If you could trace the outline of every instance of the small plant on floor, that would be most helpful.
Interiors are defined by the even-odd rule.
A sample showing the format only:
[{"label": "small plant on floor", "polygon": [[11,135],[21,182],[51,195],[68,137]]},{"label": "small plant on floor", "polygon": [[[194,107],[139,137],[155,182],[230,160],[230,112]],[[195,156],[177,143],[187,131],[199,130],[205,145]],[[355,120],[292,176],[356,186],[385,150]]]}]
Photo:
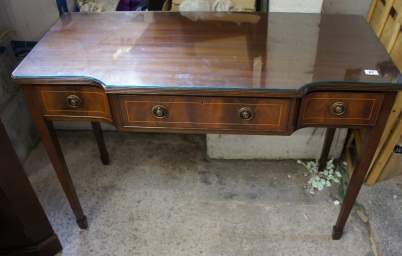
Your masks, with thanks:
[{"label": "small plant on floor", "polygon": [[314,161],[310,161],[305,164],[300,160],[297,160],[297,163],[301,164],[306,167],[310,174],[309,179],[307,183],[304,187],[309,194],[313,195],[315,190],[321,191],[325,187],[330,187],[332,181],[338,183],[339,183],[338,177],[342,176],[340,172],[334,170],[335,167],[333,163],[333,158],[327,162],[326,169],[322,172],[318,172],[318,160]]}]

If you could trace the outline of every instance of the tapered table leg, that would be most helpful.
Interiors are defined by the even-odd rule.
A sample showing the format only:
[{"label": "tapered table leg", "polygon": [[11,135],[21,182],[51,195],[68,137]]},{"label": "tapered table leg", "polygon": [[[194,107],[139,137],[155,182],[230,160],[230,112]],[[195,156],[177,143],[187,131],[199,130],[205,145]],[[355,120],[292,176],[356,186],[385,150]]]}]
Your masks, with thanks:
[{"label": "tapered table leg", "polygon": [[363,183],[376,150],[379,143],[390,112],[392,108],[396,95],[393,91],[385,94],[385,97],[376,123],[372,128],[367,129],[363,140],[361,148],[356,161],[352,176],[350,180],[344,200],[336,224],[333,228],[332,237],[335,240],[339,240],[343,233],[343,229],[352,209],[358,194]]},{"label": "tapered table leg", "polygon": [[42,140],[52,163],[62,187],[76,218],[76,221],[80,228],[84,229],[88,227],[87,219],[83,212],[74,186],[69,172],[58,140],[52,122],[44,119],[41,112],[40,107],[37,102],[33,91],[33,87],[29,85],[23,85],[22,87],[26,99],[37,127]]},{"label": "tapered table leg", "polygon": [[101,127],[99,122],[91,122],[92,127],[94,132],[97,143],[100,153],[100,158],[102,162],[104,165],[108,165],[109,163],[109,156],[106,147],[102,131]]},{"label": "tapered table leg", "polygon": [[337,128],[327,128],[323,147],[322,150],[321,156],[319,162],[319,166],[318,171],[322,172],[323,171],[325,170],[328,157],[329,153],[332,143],[336,129]]}]

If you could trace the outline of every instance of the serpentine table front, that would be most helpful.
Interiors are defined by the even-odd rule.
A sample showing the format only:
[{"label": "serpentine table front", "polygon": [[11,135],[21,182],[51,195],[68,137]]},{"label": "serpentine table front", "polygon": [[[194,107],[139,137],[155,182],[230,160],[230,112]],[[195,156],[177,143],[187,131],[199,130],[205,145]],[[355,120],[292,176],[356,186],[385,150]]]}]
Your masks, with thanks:
[{"label": "serpentine table front", "polygon": [[[108,164],[109,160],[99,122],[111,123],[121,131],[145,132],[289,135],[302,127],[327,127],[326,137],[319,166],[324,167],[336,128],[363,128],[367,130],[343,204],[332,234],[334,239],[339,239],[369,167],[398,91],[402,89],[399,72],[380,42],[363,17],[345,15],[257,13],[121,12],[117,13],[78,13],[64,14],[53,26],[13,73],[14,82],[20,83],[47,151],[80,227],[85,229],[88,225],[75,190],[51,121],[87,121],[92,123],[103,163]],[[313,66],[294,56],[301,55],[300,48],[314,60]],[[310,36],[312,31],[317,31],[318,40],[307,36],[296,36],[301,31]],[[282,43],[291,39],[298,47]]]}]

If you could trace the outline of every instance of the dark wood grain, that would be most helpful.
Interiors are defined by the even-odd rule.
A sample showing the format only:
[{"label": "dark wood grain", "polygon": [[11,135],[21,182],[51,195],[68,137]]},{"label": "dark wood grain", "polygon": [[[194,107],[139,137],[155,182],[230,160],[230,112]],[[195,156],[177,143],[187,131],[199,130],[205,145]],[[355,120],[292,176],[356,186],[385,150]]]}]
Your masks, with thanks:
[{"label": "dark wood grain", "polygon": [[107,151],[104,139],[103,134],[100,123],[98,122],[91,122],[92,127],[94,132],[95,137],[97,142],[98,148],[100,152],[100,156],[101,160],[104,165],[108,165],[109,163],[109,155]]},{"label": "dark wood grain", "polygon": [[[42,112],[45,117],[66,117],[70,118],[72,117],[78,121],[82,117],[89,117],[108,122],[113,122],[113,121],[107,96],[103,90],[99,88],[87,86],[35,86],[35,90],[36,96],[41,107]],[[80,107],[75,108],[68,105],[67,96],[74,95],[80,98],[82,103]]]},{"label": "dark wood grain", "polygon": [[324,143],[319,161],[318,171],[322,172],[323,171],[324,171],[327,165],[328,156],[329,154],[332,143],[336,129],[334,128],[327,128],[326,131],[324,142]]},{"label": "dark wood grain", "polygon": [[[288,124],[290,105],[291,99],[261,99],[206,97],[158,96],[150,96],[136,95],[126,96],[122,95],[118,97],[124,127],[145,127],[150,128],[154,127],[167,128],[202,128],[210,130],[235,130],[264,131],[286,132]],[[166,117],[162,119],[156,118],[151,111],[154,106],[162,106],[166,108],[168,113]],[[250,120],[242,120],[238,115],[238,111],[245,107],[249,108],[254,113],[254,117]]]},{"label": "dark wood grain", "polygon": [[[388,86],[399,77],[399,72],[381,43],[363,17],[350,15],[262,13],[229,13],[131,12],[117,13],[70,13],[62,16],[13,73],[15,81],[21,83],[40,83],[45,80],[78,79],[90,79],[103,85],[106,91],[132,88],[137,89],[167,89],[172,88],[185,90],[201,88],[208,90],[223,90],[266,91],[285,90],[295,92],[307,89],[319,82],[322,89],[324,81],[333,88],[342,83],[357,84],[374,84]],[[366,76],[363,70],[380,70],[379,76]]]},{"label": "dark wood grain", "polygon": [[[174,96],[178,95],[185,96],[199,96],[200,94],[204,96],[210,96],[233,97],[242,97],[265,98],[282,98],[301,97],[303,93],[299,92],[292,92],[277,90],[273,91],[269,90],[232,90],[234,89],[226,90],[216,90],[199,88],[199,89],[194,88],[192,89],[170,88],[109,88],[105,88],[107,94],[123,94],[130,95],[134,94],[141,95],[169,95]],[[392,89],[395,90],[395,88]]]},{"label": "dark wood grain", "polygon": [[1,166],[0,177],[0,254],[13,253],[16,255],[27,255],[24,252],[30,251],[36,255],[54,255],[62,249],[59,239],[55,234],[35,193],[8,136],[2,121],[0,119],[0,162]]},{"label": "dark wood grain", "polygon": [[[373,125],[376,121],[383,99],[384,95],[380,93],[355,93],[333,92],[317,92],[305,95],[302,100],[300,113],[298,127],[303,127],[307,125],[322,124],[329,125],[333,124],[334,125]],[[332,105],[339,102],[344,103],[347,107],[347,108],[344,114],[338,115],[331,113],[331,109]]]},{"label": "dark wood grain", "polygon": [[[0,252],[6,248],[13,247],[19,247],[30,246],[31,242],[28,236],[24,232],[24,227],[19,219],[19,218],[14,209],[12,204],[7,196],[4,192],[2,187],[0,187],[0,213],[2,217],[0,219]],[[13,160],[11,158],[10,162]]]},{"label": "dark wood grain", "polygon": [[338,240],[342,235],[345,224],[349,216],[361,187],[363,183],[380,140],[389,115],[393,105],[396,96],[395,92],[390,92],[385,95],[384,101],[379,114],[378,120],[374,126],[367,129],[365,133],[361,148],[355,164],[353,173],[348,186],[344,199],[340,213],[335,226],[334,225],[332,235],[333,239]]},{"label": "dark wood grain", "polygon": [[84,214],[76,192],[61,149],[51,121],[46,121],[43,117],[39,103],[35,93],[35,88],[28,85],[23,85],[22,88],[29,107],[38,130],[48,154],[64,191],[77,220],[78,225],[82,228],[88,228],[87,220]]}]

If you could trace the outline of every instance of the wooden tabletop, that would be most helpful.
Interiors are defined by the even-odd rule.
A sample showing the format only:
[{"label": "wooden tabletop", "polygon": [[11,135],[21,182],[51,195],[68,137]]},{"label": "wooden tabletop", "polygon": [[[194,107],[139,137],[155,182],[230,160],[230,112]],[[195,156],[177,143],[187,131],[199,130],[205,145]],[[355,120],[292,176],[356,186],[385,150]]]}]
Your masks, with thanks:
[{"label": "wooden tabletop", "polygon": [[[74,13],[64,14],[41,40],[13,73],[16,82],[25,83],[40,83],[46,79],[86,79],[100,82],[106,89],[119,88],[162,88],[264,90],[296,91],[309,83],[337,82],[356,83],[358,87],[373,83],[380,84],[394,83],[398,78],[399,72],[379,40],[362,16],[345,15],[266,13],[247,13],[139,12],[114,12],[112,13]],[[367,75],[364,70],[377,71],[379,75]]]}]

